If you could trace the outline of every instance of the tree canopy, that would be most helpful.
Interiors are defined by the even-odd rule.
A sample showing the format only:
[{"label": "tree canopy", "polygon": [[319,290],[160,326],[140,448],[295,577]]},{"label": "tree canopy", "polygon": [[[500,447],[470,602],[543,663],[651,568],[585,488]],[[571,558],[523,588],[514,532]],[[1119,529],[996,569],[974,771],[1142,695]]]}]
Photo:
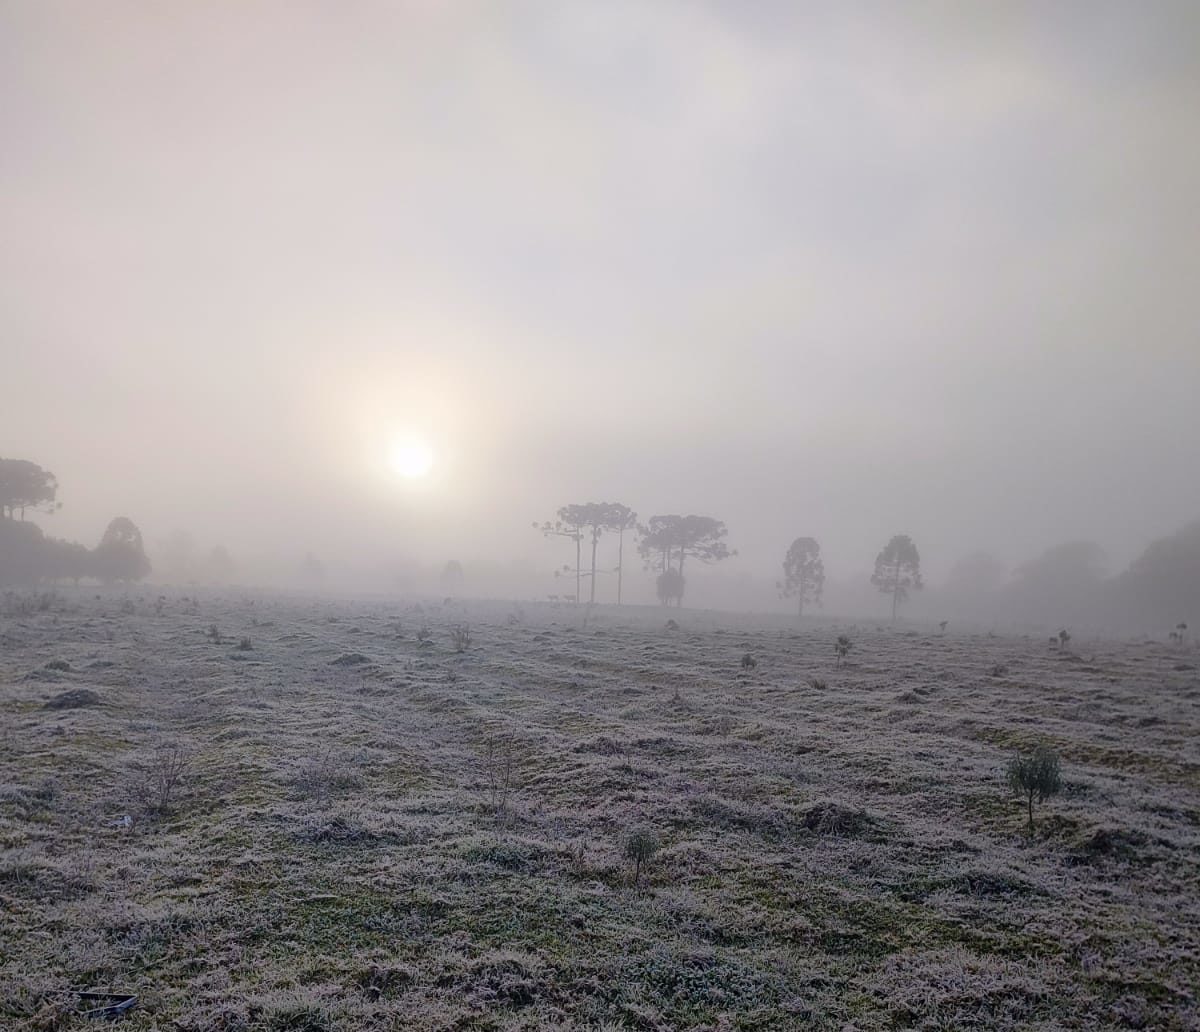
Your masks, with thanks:
[{"label": "tree canopy", "polygon": [[813,537],[799,537],[793,541],[783,560],[784,579],[779,586],[783,597],[795,597],[798,603],[798,615],[802,615],[806,602],[819,602],[823,591],[825,576],[823,561],[821,557],[819,544]]},{"label": "tree canopy", "polygon": [[892,619],[895,620],[898,605],[907,599],[909,590],[920,590],[923,586],[920,570],[920,556],[916,545],[908,535],[894,535],[877,556],[871,581],[882,593],[892,595]]},{"label": "tree canopy", "polygon": [[56,498],[58,483],[55,475],[29,460],[0,458],[0,511],[6,518],[24,518],[25,509],[42,509],[49,512],[57,508]]}]

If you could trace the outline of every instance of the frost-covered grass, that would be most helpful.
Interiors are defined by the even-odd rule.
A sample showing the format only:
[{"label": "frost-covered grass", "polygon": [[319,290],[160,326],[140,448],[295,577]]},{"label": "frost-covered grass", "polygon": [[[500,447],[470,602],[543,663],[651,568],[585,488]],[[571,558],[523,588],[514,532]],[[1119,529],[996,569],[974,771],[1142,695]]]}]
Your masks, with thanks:
[{"label": "frost-covered grass", "polygon": [[[1048,650],[1045,637],[1011,638],[831,624],[795,629],[782,620],[670,611],[554,607],[321,601],[263,595],[191,596],[67,591],[44,606],[8,606],[0,620],[0,1027],[72,1028],[70,988],[136,990],[142,1005],[120,1022],[128,1030],[578,1029],[1197,1028],[1200,1016],[1200,666],[1196,653],[1165,644],[1072,640],[1073,654]],[[1040,808],[1033,838],[1003,776],[1012,751],[1046,740],[1061,756],[1064,791]],[[185,768],[162,810],[145,807],[147,774],[162,755],[185,757]],[[648,829],[658,842],[635,887],[626,847],[632,828]],[[832,647],[840,633],[855,645],[839,667]]]}]

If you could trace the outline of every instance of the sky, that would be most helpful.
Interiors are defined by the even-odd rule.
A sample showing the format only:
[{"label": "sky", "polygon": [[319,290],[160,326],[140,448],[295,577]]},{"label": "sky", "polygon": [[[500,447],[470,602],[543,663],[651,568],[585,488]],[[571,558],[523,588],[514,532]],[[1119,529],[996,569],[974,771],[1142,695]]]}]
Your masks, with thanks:
[{"label": "sky", "polygon": [[[181,529],[240,555],[531,559],[548,567],[566,558],[530,528],[569,501],[620,500],[642,514],[691,511],[724,519],[737,554],[728,572],[771,578],[794,536],[819,538],[830,577],[861,577],[892,533],[911,533],[934,580],[978,547],[1013,565],[1064,539],[1094,539],[1120,568],[1148,541],[1200,515],[1200,290],[1200,5],[1189,3],[670,3],[206,2],[166,4],[0,0],[0,455],[36,460],[59,476],[62,511],[41,520],[49,533],[95,543],[111,515],[130,515],[152,544]],[[428,450],[434,463],[424,477],[398,476],[391,458],[402,440]]]}]

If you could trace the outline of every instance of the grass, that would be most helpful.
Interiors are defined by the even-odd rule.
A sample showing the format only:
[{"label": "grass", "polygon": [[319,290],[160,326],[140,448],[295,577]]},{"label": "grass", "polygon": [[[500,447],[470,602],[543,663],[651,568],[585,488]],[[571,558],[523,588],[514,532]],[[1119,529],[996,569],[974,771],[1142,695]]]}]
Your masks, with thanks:
[{"label": "grass", "polygon": [[[204,596],[203,611],[235,640],[254,628],[253,664],[197,641],[194,604],[150,591],[128,611],[121,593],[63,592],[43,605],[10,603],[0,658],[0,966],[0,1027],[73,1028],[64,993],[85,986],[139,992],[141,1005],[120,1022],[127,1029],[225,1030],[356,1029],[788,1029],[1196,1027],[1200,962],[1199,679],[1178,667],[1179,652],[1080,640],[1087,664],[1065,664],[1037,639],[853,630],[854,652],[839,668],[831,644],[845,627],[798,631],[782,621],[684,612],[667,631],[660,612],[593,610],[586,628],[573,610],[530,604],[516,623],[507,604],[443,607]],[[1050,740],[1063,758],[1063,792],[1041,807],[1032,837],[1002,775],[1014,748]],[[135,775],[164,740],[186,749],[188,764],[165,807],[139,804]],[[102,705],[42,709],[65,686],[27,675],[58,661],[70,688],[96,691]],[[652,828],[659,845],[634,887],[624,845],[632,828]],[[470,615],[470,649],[455,653],[450,631]],[[422,639],[396,636],[396,625],[437,629]],[[752,652],[758,667],[747,679],[737,658]],[[981,676],[1001,662],[1020,676]]]}]

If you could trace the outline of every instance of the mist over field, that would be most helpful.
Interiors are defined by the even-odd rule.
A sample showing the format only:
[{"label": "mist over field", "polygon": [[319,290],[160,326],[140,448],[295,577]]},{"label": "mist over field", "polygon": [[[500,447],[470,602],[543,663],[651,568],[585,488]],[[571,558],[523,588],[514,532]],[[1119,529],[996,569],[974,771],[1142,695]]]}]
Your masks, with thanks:
[{"label": "mist over field", "polygon": [[1200,1028],[1200,202],[1200,5],[1182,0],[801,3],[683,0],[445,3],[428,0],[0,0],[0,1028],[74,1029],[104,1017],[147,1032],[446,1032]]},{"label": "mist over field", "polygon": [[[1010,570],[1064,541],[1095,541],[1117,574],[1150,542],[1200,517],[1195,408],[1200,149],[1195,136],[1197,12],[1190,4],[952,5],[596,5],[170,5],[111,4],[5,3],[0,88],[4,455],[32,460],[57,474],[62,505],[45,531],[93,546],[112,515],[129,515],[158,559],[174,533],[227,549],[251,582],[282,581],[309,552],[344,570],[349,585],[390,587],[405,564],[529,562],[508,592],[551,594],[550,571],[570,560],[528,530],[566,503],[619,499],[640,514],[704,513],[725,521],[736,552],[720,573],[763,581],[757,593],[727,585],[735,608],[770,606],[784,550],[800,534],[820,540],[831,580],[862,583],[891,534],[912,535],[931,584],[945,581],[961,558],[983,549]],[[397,477],[391,456],[412,439],[435,457],[426,477]]]}]

